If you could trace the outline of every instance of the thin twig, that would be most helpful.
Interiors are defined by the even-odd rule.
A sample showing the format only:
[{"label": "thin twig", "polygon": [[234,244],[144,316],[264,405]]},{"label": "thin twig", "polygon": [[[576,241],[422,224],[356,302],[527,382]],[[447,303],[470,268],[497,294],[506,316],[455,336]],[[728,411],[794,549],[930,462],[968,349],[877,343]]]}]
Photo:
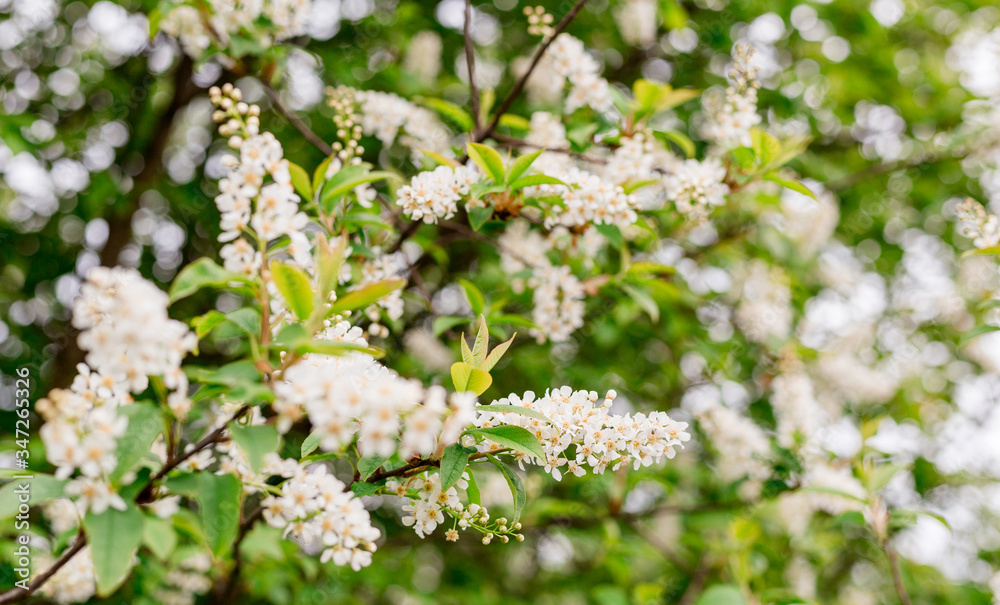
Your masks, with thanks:
[{"label": "thin twig", "polygon": [[913,605],[903,583],[901,571],[898,559],[898,555],[893,547],[889,544],[888,540],[884,540],[883,546],[888,558],[893,580],[894,587],[897,595],[903,605]]},{"label": "thin twig", "polygon": [[475,80],[475,61],[473,43],[470,32],[472,17],[472,11],[471,0],[465,0],[465,18],[463,30],[464,38],[465,52],[470,91],[470,103],[473,116],[474,125],[472,135],[475,140],[477,138],[481,128],[480,102],[479,95]]},{"label": "thin twig", "polygon": [[544,54],[560,33],[564,31],[586,3],[588,0],[579,0],[557,25],[553,32],[536,51],[528,68],[501,103],[488,126],[476,135],[475,142],[481,142],[491,136],[497,127],[502,116],[507,112],[523,90],[527,81],[537,66]]},{"label": "thin twig", "polygon": [[543,149],[547,152],[559,153],[568,155],[576,159],[582,160],[594,164],[606,164],[607,160],[601,157],[597,157],[574,151],[568,148],[550,148],[523,140],[498,133],[494,133],[489,136],[495,140],[506,145],[517,148]]},{"label": "thin twig", "polygon": [[680,600],[678,601],[678,605],[691,605],[700,595],[712,566],[708,556],[702,553],[697,564],[694,572]]},{"label": "thin twig", "polygon": [[266,79],[262,79],[262,83],[267,94],[275,109],[293,125],[302,135],[306,139],[326,155],[332,155],[333,151],[332,147],[314,132],[293,112],[282,102],[278,93]]},{"label": "thin twig", "polygon": [[78,533],[72,545],[44,572],[38,576],[29,584],[27,589],[15,588],[0,594],[0,603],[6,603],[15,602],[26,598],[35,592],[77,554],[86,544],[86,537],[82,530]]}]

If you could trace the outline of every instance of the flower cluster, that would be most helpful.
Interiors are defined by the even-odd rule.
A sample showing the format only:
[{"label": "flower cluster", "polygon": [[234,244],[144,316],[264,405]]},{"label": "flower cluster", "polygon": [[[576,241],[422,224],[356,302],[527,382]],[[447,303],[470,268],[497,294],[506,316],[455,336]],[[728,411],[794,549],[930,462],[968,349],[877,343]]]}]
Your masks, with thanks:
[{"label": "flower cluster", "polygon": [[725,204],[725,197],[729,192],[729,187],[724,183],[726,176],[726,169],[718,159],[708,158],[702,161],[690,159],[677,163],[671,172],[665,176],[663,182],[668,200],[673,201],[678,211],[694,223],[705,220],[712,209]]},{"label": "flower cluster", "polygon": [[749,148],[752,144],[750,129],[761,122],[761,118],[757,111],[757,91],[761,85],[756,78],[756,69],[751,65],[750,60],[753,54],[753,48],[745,45],[737,45],[733,57],[733,62],[729,75],[731,84],[722,95],[716,90],[707,91],[703,98],[706,120],[701,131],[705,138],[727,149],[743,146]]},{"label": "flower cluster", "polygon": [[659,11],[657,4],[654,0],[625,0],[613,13],[622,37],[627,43],[635,46],[644,47],[649,45],[655,41],[658,27]]},{"label": "flower cluster", "polygon": [[791,292],[786,275],[778,268],[768,266],[763,260],[757,259],[749,264],[742,282],[740,302],[735,314],[736,323],[750,341],[765,342],[771,338],[782,340],[789,336],[793,319],[793,310],[791,306]]},{"label": "flower cluster", "polygon": [[239,34],[249,34],[254,41],[263,47],[271,46],[272,42],[305,34],[312,5],[311,0],[271,0],[264,2],[257,0],[210,0],[205,3],[180,4],[172,8],[163,18],[160,27],[165,33],[178,39],[185,52],[193,58],[198,59],[213,43],[222,49],[228,46],[232,36]]},{"label": "flower cluster", "polygon": [[407,499],[407,504],[402,505],[402,510],[405,514],[401,519],[404,525],[412,527],[419,537],[427,537],[440,525],[445,523],[445,515],[453,519],[453,527],[446,531],[446,540],[454,542],[459,539],[459,533],[456,527],[462,530],[474,529],[484,534],[483,543],[488,545],[496,534],[503,543],[507,543],[511,534],[519,541],[523,541],[523,535],[513,533],[520,529],[520,523],[508,528],[506,519],[501,517],[492,522],[486,507],[473,503],[466,506],[460,501],[458,489],[468,489],[468,480],[466,474],[453,486],[444,491],[439,473],[425,473],[404,481],[391,480],[386,483],[387,490],[396,496]]},{"label": "flower cluster", "polygon": [[770,441],[758,425],[735,410],[720,404],[705,405],[695,414],[699,427],[707,434],[718,455],[716,470],[723,481],[728,482],[745,481],[740,487],[741,495],[746,498],[754,498],[759,494],[764,482],[771,474],[771,466],[768,461],[770,456]]},{"label": "flower cluster", "polygon": [[[341,357],[310,354],[284,371],[283,380],[274,386],[278,399],[274,408],[284,417],[295,420],[305,414],[314,428],[314,435],[320,439],[320,448],[326,451],[340,451],[358,437],[358,448],[362,455],[389,456],[399,448],[395,438],[402,432],[405,455],[431,455],[439,445],[455,442],[464,427],[470,423],[475,399],[471,393],[454,393],[449,396],[442,387],[423,388],[419,382],[403,378],[362,352]],[[335,326],[336,339],[366,345],[359,330],[344,322]]]},{"label": "flower cluster", "polygon": [[167,575],[163,586],[155,592],[156,601],[164,605],[193,605],[196,601],[197,596],[206,594],[212,587],[212,580],[209,574],[213,568],[212,558],[204,552],[183,558]]},{"label": "flower cluster", "polygon": [[622,187],[609,182],[594,174],[573,167],[568,172],[552,175],[568,184],[568,188],[557,185],[539,185],[539,191],[560,191],[565,205],[551,207],[551,214],[546,220],[546,226],[550,228],[555,225],[577,227],[589,224],[602,224],[615,225],[622,229],[634,224],[637,218],[635,197],[625,193]]},{"label": "flower cluster", "polygon": [[[308,222],[307,216],[299,210],[299,198],[292,187],[288,161],[284,159],[281,145],[272,134],[259,132],[259,107],[243,103],[241,91],[228,84],[222,88],[214,87],[209,91],[212,102],[219,108],[212,116],[220,124],[219,133],[229,137],[229,145],[238,151],[239,155],[225,155],[223,162],[229,173],[219,183],[220,192],[214,200],[222,215],[220,241],[231,242],[251,228],[259,241],[268,242],[287,235],[293,244],[303,244],[306,253],[309,249],[308,241],[302,230]],[[220,253],[229,270],[245,274],[253,274],[261,257],[251,253],[249,245],[238,241],[232,245],[224,247]],[[272,181],[265,186],[264,181],[269,175]]]},{"label": "flower cluster", "polygon": [[131,392],[137,393],[147,389],[149,376],[163,376],[166,387],[186,392],[187,380],[180,368],[181,359],[196,346],[196,338],[183,323],[169,318],[167,314],[168,299],[166,294],[133,269],[95,267],[89,271],[78,298],[73,303],[73,325],[81,331],[78,341],[80,347],[87,352],[86,360],[88,365],[101,375],[113,377],[115,382],[125,384]]},{"label": "flower cluster", "polygon": [[566,33],[560,33],[550,47],[549,51],[552,55],[555,72],[558,76],[567,80],[571,86],[566,102],[566,112],[570,113],[586,105],[599,112],[610,110],[613,106],[607,81],[600,76],[601,68],[597,61],[587,53],[582,41]]},{"label": "flower cluster", "polygon": [[332,561],[339,566],[349,566],[356,571],[371,564],[380,531],[372,526],[370,516],[360,500],[321,464],[307,470],[296,466],[296,473],[281,486],[281,496],[268,496],[262,503],[264,520],[273,527],[284,529],[284,534],[306,545],[319,544],[323,549],[320,562]]},{"label": "flower cluster", "polygon": [[962,235],[972,240],[974,246],[978,249],[983,249],[1000,245],[1000,220],[996,215],[986,212],[982,205],[970,198],[956,206],[956,211],[960,224]]},{"label": "flower cluster", "polygon": [[421,172],[412,179],[409,185],[400,187],[396,204],[402,207],[404,215],[413,220],[421,220],[426,223],[435,223],[439,220],[452,218],[457,210],[459,201],[470,192],[471,187],[479,178],[478,172],[465,166],[452,167],[448,166],[440,166],[431,171]]},{"label": "flower cluster", "polygon": [[354,90],[353,95],[360,108],[360,121],[365,135],[374,136],[385,145],[391,145],[398,139],[401,144],[412,149],[415,157],[419,156],[421,150],[440,152],[446,152],[451,136],[434,113],[392,93],[366,90]]},{"label": "flower cluster", "polygon": [[[523,407],[539,413],[548,420],[514,413],[480,411],[476,421],[477,427],[492,427],[504,425],[522,426],[536,436],[546,457],[542,461],[522,453],[516,454],[521,462],[532,462],[542,467],[557,480],[561,479],[563,471],[579,476],[585,475],[587,466],[600,475],[609,467],[613,470],[632,465],[637,469],[674,457],[676,448],[690,439],[686,423],[674,421],[663,411],[621,415],[611,414],[609,410],[616,396],[615,391],[609,391],[601,404],[597,406],[598,396],[594,391],[574,391],[567,386],[547,391],[540,399],[530,390],[522,396],[512,394],[493,403]],[[501,447],[488,441],[482,447]]]},{"label": "flower cluster", "polygon": [[546,263],[536,269],[528,283],[534,288],[533,299],[532,319],[534,326],[529,332],[541,343],[547,340],[554,342],[568,341],[572,333],[583,325],[585,306],[583,301],[585,294],[582,282],[572,273],[570,267],[563,265],[554,265]]}]

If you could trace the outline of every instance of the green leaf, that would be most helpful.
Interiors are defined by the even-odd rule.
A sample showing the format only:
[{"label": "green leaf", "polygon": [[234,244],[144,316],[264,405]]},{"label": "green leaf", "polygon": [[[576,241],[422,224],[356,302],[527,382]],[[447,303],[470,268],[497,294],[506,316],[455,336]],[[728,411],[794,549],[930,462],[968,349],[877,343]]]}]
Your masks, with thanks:
[{"label": "green leaf", "polygon": [[197,476],[198,486],[197,498],[203,531],[214,556],[218,557],[229,551],[237,535],[240,521],[242,486],[241,481],[231,474],[217,475],[210,473],[202,473]]},{"label": "green leaf", "polygon": [[432,329],[434,337],[438,337],[446,331],[454,327],[468,322],[470,320],[466,317],[448,316],[439,316],[434,319]]},{"label": "green leaf", "polygon": [[440,464],[440,469],[441,489],[446,490],[452,486],[460,480],[468,465],[468,460],[470,455],[477,452],[476,448],[471,448],[455,443],[446,447],[442,456]]},{"label": "green leaf", "polygon": [[315,238],[316,272],[317,289],[315,295],[315,306],[318,307],[327,301],[330,294],[338,286],[341,270],[346,257],[347,241],[347,236],[334,237],[332,241],[328,240],[322,233]]},{"label": "green leaf", "polygon": [[272,261],[270,265],[271,274],[276,287],[291,309],[299,319],[305,320],[310,316],[314,307],[314,296],[309,277],[306,273],[294,265],[278,261]]},{"label": "green leaf", "polygon": [[119,412],[129,418],[126,433],[118,439],[116,452],[117,466],[108,478],[113,482],[118,483],[124,475],[131,471],[140,460],[149,453],[153,442],[163,431],[165,427],[162,410],[150,402],[141,402],[119,408]]},{"label": "green leaf", "polygon": [[768,133],[758,128],[751,128],[752,149],[758,161],[761,166],[767,166],[782,153],[782,145],[780,141]]},{"label": "green leaf", "polygon": [[512,526],[519,521],[520,515],[526,503],[526,494],[523,483],[520,477],[515,471],[499,460],[494,456],[490,455],[488,458],[501,472],[507,481],[512,493],[514,504],[514,512]]},{"label": "green leaf", "polygon": [[475,479],[473,471],[471,467],[468,467],[468,484],[466,488],[466,491],[470,504],[474,504],[481,505],[481,494]]},{"label": "green leaf", "polygon": [[545,175],[537,174],[522,177],[511,183],[510,184],[510,189],[514,190],[518,190],[526,187],[542,185],[560,185],[568,187],[569,185],[557,178]]},{"label": "green leaf", "polygon": [[249,335],[259,335],[260,327],[260,313],[253,307],[244,307],[225,314],[214,310],[197,317],[190,322],[199,340],[203,338],[218,326],[226,323],[230,323]]},{"label": "green leaf", "polygon": [[251,280],[244,276],[225,270],[214,261],[206,257],[202,257],[183,268],[175,278],[169,292],[169,302],[173,303],[207,287],[226,287],[233,282],[247,283]]},{"label": "green leaf", "polygon": [[650,261],[636,261],[630,265],[627,271],[627,276],[638,275],[663,274],[670,275],[675,273],[675,268]]},{"label": "green leaf", "polygon": [[336,340],[324,340],[316,339],[301,341],[290,347],[298,353],[314,353],[333,356],[341,356],[356,351],[368,354],[376,358],[384,357],[385,351],[376,347],[362,345],[351,342]]},{"label": "green leaf", "polygon": [[487,438],[501,446],[513,449],[535,457],[544,462],[546,457],[539,442],[533,433],[522,427],[510,425],[503,425],[495,427],[478,428],[466,430],[464,434]]},{"label": "green leaf", "polygon": [[516,336],[516,332],[511,338],[494,348],[487,357],[484,363],[484,368],[487,372],[491,370],[502,357],[513,341]]},{"label": "green leaf", "polygon": [[306,457],[318,448],[323,438],[315,431],[310,433],[302,443],[300,453],[302,457]]},{"label": "green leaf", "polygon": [[[354,189],[361,185],[381,180],[401,180],[400,176],[394,173],[385,171],[372,171],[338,181],[334,178],[327,182],[324,186],[324,192],[322,197],[324,210],[328,213],[331,213],[337,201]],[[345,171],[346,167],[338,175]],[[353,168],[352,165],[347,168]]]},{"label": "green leaf", "polygon": [[466,132],[471,132],[473,128],[473,119],[471,115],[461,107],[442,99],[432,98],[416,98],[416,102],[435,111],[448,121]]},{"label": "green leaf", "polygon": [[595,226],[596,230],[604,236],[614,248],[621,248],[624,244],[624,238],[620,230],[616,225],[610,224],[596,224]]},{"label": "green leaf", "polygon": [[426,155],[438,165],[448,166],[454,168],[460,165],[454,160],[436,152],[424,149],[419,150]]},{"label": "green leaf", "polygon": [[376,495],[378,492],[379,486],[374,484],[366,483],[368,482],[358,481],[360,482],[355,482],[351,485],[351,489],[357,497],[370,496]]},{"label": "green leaf", "polygon": [[797,181],[782,178],[772,173],[763,176],[763,180],[774,182],[786,188],[797,192],[807,196],[815,200],[817,199],[815,195],[808,187]]},{"label": "green leaf", "polygon": [[485,297],[480,289],[476,285],[469,281],[464,279],[457,280],[463,289],[470,304],[473,314],[477,316],[481,316],[484,307],[486,303]]},{"label": "green leaf", "polygon": [[67,481],[58,479],[50,475],[36,474],[29,479],[13,479],[0,489],[0,520],[5,520],[18,515],[22,497],[28,498],[28,502],[24,503],[30,506],[34,506],[57,498],[64,497],[64,488]]},{"label": "green leaf", "polygon": [[212,368],[193,366],[185,366],[184,370],[188,377],[197,382],[208,384],[218,384],[232,387],[249,382],[259,383],[261,376],[260,371],[251,360],[240,360],[218,368]]},{"label": "green leaf", "polygon": [[472,352],[473,358],[473,366],[476,368],[483,368],[485,363],[488,349],[489,333],[485,318],[480,313],[479,318],[479,326],[476,338],[474,343]]},{"label": "green leaf", "polygon": [[700,595],[695,605],[745,605],[746,603],[743,593],[736,585],[712,585]]},{"label": "green leaf", "polygon": [[366,480],[373,474],[388,460],[389,456],[366,456],[359,459],[357,468],[362,480]]},{"label": "green leaf", "polygon": [[980,325],[965,333],[962,337],[959,344],[963,345],[975,338],[983,334],[994,332],[1000,330],[1000,326],[986,325]]},{"label": "green leaf", "polygon": [[506,113],[499,119],[499,125],[509,128],[516,131],[528,131],[531,127],[528,119],[512,114]]},{"label": "green leaf", "polygon": [[653,131],[654,137],[661,140],[666,145],[672,143],[685,154],[687,158],[693,157],[696,152],[696,148],[694,142],[686,135],[678,131],[672,130],[668,131]]},{"label": "green leaf", "polygon": [[978,248],[974,249],[965,251],[961,256],[962,258],[966,258],[970,256],[979,255],[1000,255],[1000,246],[988,246],[990,247]]},{"label": "green leaf", "polygon": [[473,369],[467,362],[455,362],[450,369],[451,377],[456,391],[462,392],[467,390],[467,386]]},{"label": "green leaf", "polygon": [[646,291],[628,284],[621,284],[622,289],[629,294],[649,316],[653,323],[657,323],[659,319],[659,305]]},{"label": "green leaf", "polygon": [[467,383],[466,389],[473,392],[478,396],[483,394],[491,385],[493,381],[492,376],[486,371],[477,368],[473,369]]},{"label": "green leaf", "polygon": [[383,297],[404,286],[406,282],[399,279],[387,279],[365,285],[339,296],[330,309],[328,315],[334,315],[349,310],[353,310],[365,307],[376,302]]},{"label": "green leaf", "polygon": [[110,508],[99,515],[88,513],[84,519],[84,525],[90,545],[91,557],[93,561],[98,596],[106,597],[112,594],[127,578],[135,562],[135,555],[142,540],[143,530],[143,515],[135,504],[129,502],[125,512]]},{"label": "green leaf", "polygon": [[321,184],[323,184],[326,179],[326,172],[336,156],[335,155],[331,155],[321,162],[314,172],[312,182],[312,190],[314,193],[320,189]]},{"label": "green leaf", "polygon": [[462,358],[465,363],[470,365],[474,364],[474,358],[472,352],[469,348],[463,331],[461,336],[460,343],[461,352]]},{"label": "green leaf", "polygon": [[490,176],[495,183],[501,184],[505,182],[503,160],[499,153],[494,149],[480,143],[474,143],[470,142],[467,146],[467,152],[469,156],[485,174]]},{"label": "green leaf", "polygon": [[167,560],[176,547],[178,539],[176,531],[174,529],[172,522],[153,516],[146,516],[143,523],[142,538],[142,543],[159,559],[163,561]]},{"label": "green leaf", "polygon": [[308,173],[300,166],[294,163],[289,162],[289,171],[292,184],[295,190],[305,202],[311,201],[313,197],[313,188]]},{"label": "green leaf", "polygon": [[542,420],[551,424],[554,422],[546,416],[535,410],[532,410],[524,407],[506,404],[491,404],[487,405],[480,405],[475,408],[480,412],[501,413],[514,413]]},{"label": "green leaf", "polygon": [[470,225],[475,231],[479,231],[490,219],[493,216],[494,208],[488,204],[484,206],[478,206],[470,208],[468,211]]},{"label": "green leaf", "polygon": [[530,168],[532,164],[545,149],[539,149],[537,151],[522,155],[515,159],[511,164],[506,175],[506,183],[511,183],[515,181]]},{"label": "green leaf", "polygon": [[252,470],[258,473],[262,470],[266,454],[276,451],[279,444],[279,436],[275,427],[270,425],[261,425],[247,426],[235,424],[230,428],[231,436],[246,456]]}]

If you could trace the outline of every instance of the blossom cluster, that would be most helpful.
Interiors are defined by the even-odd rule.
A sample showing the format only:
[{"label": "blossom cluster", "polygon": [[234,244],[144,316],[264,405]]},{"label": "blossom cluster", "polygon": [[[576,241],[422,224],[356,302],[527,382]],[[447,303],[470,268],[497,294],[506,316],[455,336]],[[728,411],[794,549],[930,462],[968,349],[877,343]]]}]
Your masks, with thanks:
[{"label": "blossom cluster", "polygon": [[420,154],[420,150],[439,152],[446,152],[452,136],[434,113],[395,94],[368,90],[352,90],[351,92],[360,109],[360,123],[366,135],[374,136],[385,145],[391,145],[398,139],[401,144],[412,149],[416,159]]},{"label": "blossom cluster", "polygon": [[[513,405],[537,412],[548,420],[514,413],[480,411],[476,420],[477,427],[493,427],[505,425],[521,426],[536,436],[546,457],[540,460],[523,453],[516,454],[522,464],[526,461],[541,466],[558,481],[562,478],[563,470],[577,476],[585,475],[587,465],[595,474],[602,474],[609,467],[613,470],[632,465],[636,470],[675,456],[675,446],[681,446],[690,439],[686,423],[674,421],[663,411],[620,415],[609,412],[617,393],[609,391],[600,405],[595,391],[575,391],[566,386],[549,390],[539,399],[531,390],[520,396],[512,394],[493,403],[503,405]],[[500,447],[487,439],[484,448]]]},{"label": "blossom cluster", "polygon": [[960,204],[956,208],[962,234],[973,241],[973,245],[978,249],[982,249],[1000,245],[1000,220],[996,215],[989,213],[979,204],[970,198]]},{"label": "blossom cluster", "polygon": [[726,176],[726,169],[717,158],[706,158],[705,160],[689,159],[675,165],[672,171],[664,177],[663,182],[668,200],[672,201],[679,212],[692,222],[704,221],[713,208],[723,205],[730,188],[724,183]]},{"label": "blossom cluster", "polygon": [[372,526],[370,516],[359,498],[346,488],[345,484],[328,472],[326,466],[318,465],[308,470],[295,465],[296,469],[293,476],[281,486],[281,496],[269,495],[262,503],[264,520],[273,527],[284,529],[284,535],[306,545],[317,544],[322,546],[321,562],[331,561],[340,566],[350,566],[355,572],[370,565],[381,532]]},{"label": "blossom cluster", "polygon": [[439,166],[433,170],[419,173],[411,180],[410,184],[399,188],[396,204],[402,207],[404,215],[413,220],[421,220],[425,223],[436,223],[441,219],[450,219],[457,211],[459,201],[471,192],[471,186],[480,179],[478,172],[465,166]]},{"label": "blossom cluster", "polygon": [[729,75],[731,83],[721,95],[717,90],[707,91],[703,98],[703,104],[706,116],[701,132],[705,138],[727,149],[738,147],[750,147],[752,143],[750,129],[761,122],[761,118],[757,111],[757,94],[760,84],[757,80],[757,71],[751,64],[753,48],[743,45],[737,45],[733,57],[733,62]]},{"label": "blossom cluster", "polygon": [[210,0],[205,3],[178,4],[165,14],[160,25],[162,31],[178,39],[186,54],[197,60],[213,43],[222,48],[228,47],[232,36],[245,33],[251,35],[252,39],[263,47],[269,47],[273,42],[300,35],[306,32],[312,5],[311,0],[270,0],[266,2],[259,0]]},{"label": "blossom cluster", "polygon": [[[284,159],[281,144],[270,132],[259,133],[259,107],[243,103],[241,91],[227,84],[224,88],[213,87],[210,91],[211,100],[218,108],[213,117],[220,124],[219,133],[228,136],[230,146],[239,151],[238,155],[225,155],[223,162],[228,171],[226,177],[220,180],[216,204],[221,213],[221,228],[220,241],[234,243],[224,247],[220,253],[228,270],[249,275],[259,270],[260,256],[252,252],[252,247],[244,239],[237,240],[245,231],[252,230],[258,239],[265,243],[287,235],[293,245],[297,244],[308,258],[309,244],[303,230],[308,222],[307,216],[299,210],[299,197],[292,188],[288,161]],[[269,184],[263,184],[267,176],[272,180]]]},{"label": "blossom cluster", "polygon": [[593,57],[588,54],[582,41],[566,33],[561,33],[556,38],[548,50],[552,54],[554,69],[558,76],[565,79],[571,86],[565,105],[566,112],[571,113],[586,105],[599,112],[608,111],[613,107],[608,82],[600,75],[601,67]]},{"label": "blossom cluster", "polygon": [[[314,428],[314,435],[320,440],[319,447],[326,451],[340,451],[358,437],[358,448],[363,456],[389,456],[399,449],[396,439],[402,433],[401,453],[405,456],[430,455],[439,446],[454,442],[472,419],[475,397],[470,393],[454,393],[450,395],[441,387],[424,388],[419,382],[403,378],[364,353],[353,353],[342,357],[310,354],[284,371],[282,382],[275,384],[275,409],[281,417],[293,421],[306,415]],[[360,330],[342,322],[321,336],[367,346]]]}]

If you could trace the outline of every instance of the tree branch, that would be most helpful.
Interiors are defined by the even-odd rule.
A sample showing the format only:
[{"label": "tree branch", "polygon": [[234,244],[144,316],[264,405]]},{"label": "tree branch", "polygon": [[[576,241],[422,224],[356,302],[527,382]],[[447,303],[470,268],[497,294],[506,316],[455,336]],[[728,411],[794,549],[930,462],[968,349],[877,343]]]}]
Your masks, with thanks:
[{"label": "tree branch", "polygon": [[883,543],[883,547],[887,555],[892,575],[895,592],[903,605],[913,605],[903,583],[901,571],[898,559],[898,555],[893,547],[889,543],[887,539]]},{"label": "tree branch", "polygon": [[282,102],[279,95],[271,85],[268,79],[262,77],[261,81],[266,92],[274,108],[298,130],[302,136],[327,156],[333,155],[333,148],[314,132],[292,111]]},{"label": "tree branch", "polygon": [[557,25],[553,32],[536,51],[528,68],[502,102],[487,127],[480,132],[475,138],[475,142],[481,142],[492,135],[498,125],[501,118],[508,110],[524,89],[527,81],[537,66],[544,54],[559,34],[564,31],[586,3],[588,0],[579,0]]},{"label": "tree branch", "polygon": [[86,544],[86,537],[81,528],[72,545],[44,572],[30,582],[27,589],[14,588],[5,592],[0,595],[0,603],[10,603],[19,601],[30,596],[36,591],[47,581],[53,576],[81,550]]}]

